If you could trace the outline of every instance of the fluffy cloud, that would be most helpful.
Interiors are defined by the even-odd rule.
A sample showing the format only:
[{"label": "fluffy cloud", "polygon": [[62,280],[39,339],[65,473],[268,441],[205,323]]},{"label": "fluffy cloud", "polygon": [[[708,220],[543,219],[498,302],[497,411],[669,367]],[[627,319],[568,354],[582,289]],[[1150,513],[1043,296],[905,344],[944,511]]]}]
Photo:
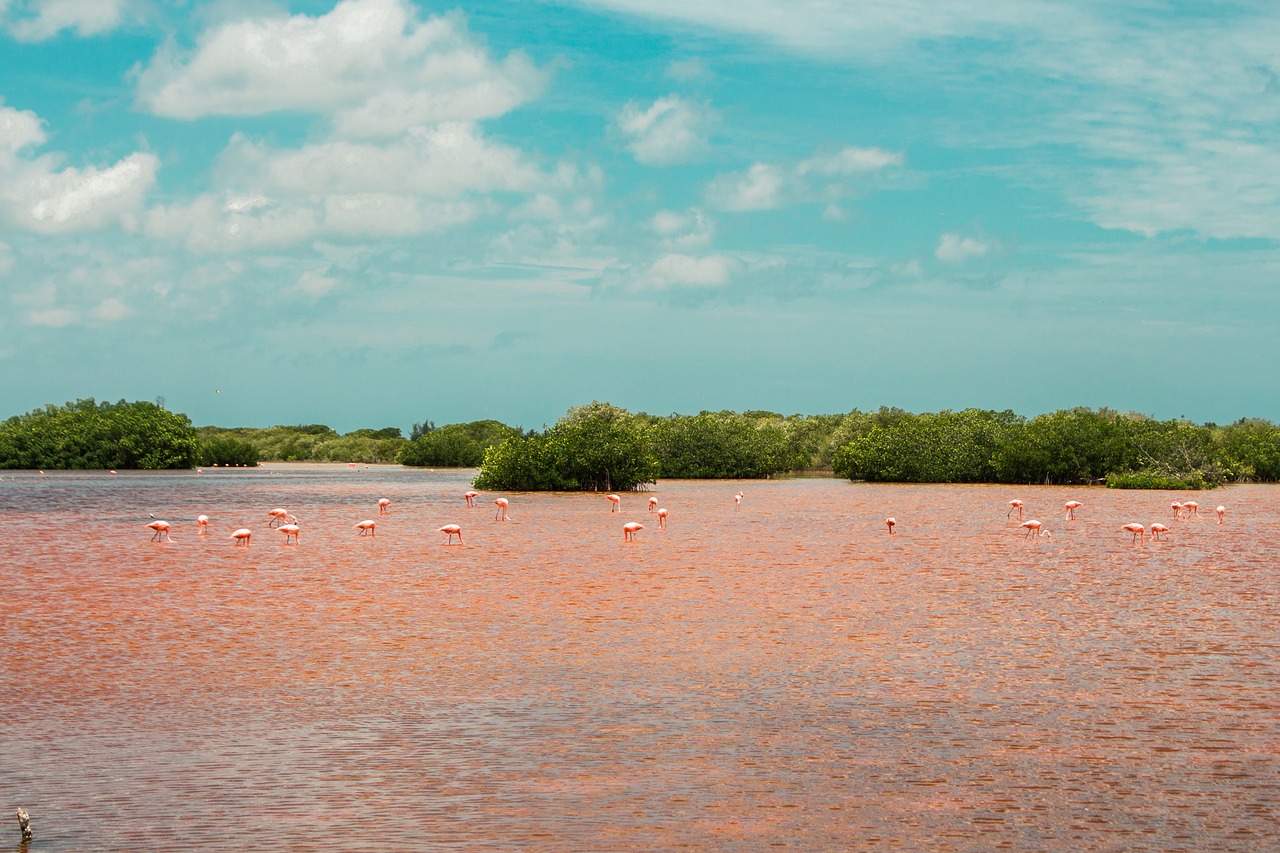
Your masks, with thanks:
[{"label": "fluffy cloud", "polygon": [[989,243],[975,238],[965,237],[952,233],[943,234],[935,251],[935,256],[945,263],[961,263],[969,259],[985,256],[991,248]]},{"label": "fluffy cloud", "polygon": [[[121,23],[128,0],[31,0],[25,3],[20,1],[13,5],[20,14],[24,11],[28,14],[9,22],[8,28],[14,37],[22,41],[42,41],[50,38],[65,30],[70,30],[81,36],[98,35],[113,29]],[[8,4],[0,3],[0,14],[4,13]]]},{"label": "fluffy cloud", "polygon": [[850,146],[832,152],[816,155],[791,166],[760,163],[753,164],[747,171],[717,176],[708,186],[706,195],[710,204],[722,210],[736,212],[770,210],[788,203],[827,201],[827,216],[838,219],[842,215],[832,202],[853,194],[884,171],[904,164],[906,158],[900,153],[877,148],[862,148]]},{"label": "fluffy cloud", "polygon": [[160,161],[153,154],[142,152],[134,153],[107,167],[57,168],[57,158],[51,155],[30,158],[22,154],[26,149],[43,144],[45,137],[40,119],[33,113],[0,106],[0,215],[18,227],[40,233],[51,233],[90,230],[116,225],[132,227],[137,223],[146,194],[154,184]]},{"label": "fluffy cloud", "polygon": [[708,105],[691,102],[676,95],[670,95],[659,99],[647,108],[636,102],[628,103],[617,118],[617,128],[626,139],[626,147],[638,161],[647,165],[663,165],[685,162],[697,155],[705,146],[704,133],[715,118],[715,113]]},{"label": "fluffy cloud", "polygon": [[419,21],[414,6],[405,0],[345,0],[319,18],[303,15],[250,18],[225,23],[202,36],[190,56],[171,48],[160,51],[137,77],[138,100],[143,109],[180,120],[209,115],[256,115],[288,110],[330,115],[338,132],[349,137],[391,137],[408,128],[449,120],[473,120],[501,115],[542,92],[546,77],[520,53],[498,63],[470,36],[460,15],[455,14]]},{"label": "fluffy cloud", "polygon": [[664,247],[684,249],[702,247],[709,244],[714,233],[714,222],[700,209],[691,209],[683,213],[667,210],[660,211],[650,219],[649,228],[661,241]]}]

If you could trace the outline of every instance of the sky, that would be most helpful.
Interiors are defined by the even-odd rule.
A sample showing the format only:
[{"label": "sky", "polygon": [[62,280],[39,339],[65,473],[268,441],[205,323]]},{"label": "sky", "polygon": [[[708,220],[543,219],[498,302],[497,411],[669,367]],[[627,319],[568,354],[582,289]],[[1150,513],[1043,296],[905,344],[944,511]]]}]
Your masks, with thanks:
[{"label": "sky", "polygon": [[1280,423],[1280,11],[1271,0],[466,0],[450,5],[402,0],[180,2],[176,0],[0,0],[0,418],[78,399],[159,401],[202,427],[324,423],[340,431],[488,419],[537,430],[592,400],[658,415],[728,409],[823,415],[894,405],[917,413],[980,407],[1032,415],[1083,405],[1219,424],[1254,416]]}]

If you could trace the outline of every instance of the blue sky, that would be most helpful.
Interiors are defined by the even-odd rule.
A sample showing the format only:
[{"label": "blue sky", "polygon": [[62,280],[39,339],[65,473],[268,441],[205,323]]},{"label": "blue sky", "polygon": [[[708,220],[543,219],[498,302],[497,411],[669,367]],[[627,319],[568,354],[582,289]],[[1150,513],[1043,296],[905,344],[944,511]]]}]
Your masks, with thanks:
[{"label": "blue sky", "polygon": [[593,399],[656,415],[726,409],[822,414],[892,405],[916,411],[985,407],[1034,414],[1079,405],[1222,423],[1248,416],[1280,421],[1280,17],[1272,2],[949,0],[486,0],[444,6],[399,0],[185,3],[160,0],[0,0],[0,418],[76,398],[164,400],[202,426],[325,423],[339,430],[491,418],[534,429]]}]

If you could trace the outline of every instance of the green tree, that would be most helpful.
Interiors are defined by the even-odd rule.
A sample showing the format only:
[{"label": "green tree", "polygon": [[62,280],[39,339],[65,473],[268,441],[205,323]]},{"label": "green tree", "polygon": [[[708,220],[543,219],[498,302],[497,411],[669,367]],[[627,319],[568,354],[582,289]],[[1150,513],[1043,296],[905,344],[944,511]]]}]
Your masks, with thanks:
[{"label": "green tree", "polygon": [[518,438],[523,434],[520,430],[493,420],[484,420],[463,424],[455,424],[423,432],[402,449],[399,458],[401,464],[409,466],[454,467],[479,467],[483,462],[485,450],[510,438]]},{"label": "green tree", "polygon": [[53,405],[8,419],[0,427],[0,467],[15,468],[81,469],[103,468],[124,469],[193,468],[198,458],[198,441],[189,419],[184,415],[169,412],[154,403],[138,402],[98,403],[91,398],[57,407]]}]

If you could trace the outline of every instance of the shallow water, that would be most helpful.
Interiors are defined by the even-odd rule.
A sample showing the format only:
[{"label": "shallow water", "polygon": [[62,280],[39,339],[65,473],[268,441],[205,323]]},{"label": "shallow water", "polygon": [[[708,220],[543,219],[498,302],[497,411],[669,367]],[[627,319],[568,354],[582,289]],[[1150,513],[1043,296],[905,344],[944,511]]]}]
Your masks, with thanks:
[{"label": "shallow water", "polygon": [[[865,485],[825,479],[661,483],[650,493],[623,494],[620,516],[601,495],[509,494],[511,522],[494,521],[493,493],[469,510],[461,497],[473,472],[307,465],[175,474],[4,474],[0,484],[0,813],[26,807],[37,835],[30,850],[760,850],[1275,851],[1280,845],[1279,489],[1253,485],[1199,494],[1201,517],[1174,522],[1169,504],[1190,494],[1039,487]],[[1015,496],[1054,536],[1028,539],[1006,511]],[[266,510],[281,505],[300,518],[300,544],[267,527]],[[1121,524],[1169,524],[1167,541],[1133,544]],[[172,543],[150,542],[150,513],[173,523]],[[671,512],[666,531],[644,505],[651,493]],[[438,526],[460,523],[467,544],[447,546]],[[646,525],[634,542],[622,542],[625,520]],[[1076,522],[1063,521],[1063,502],[1083,500]],[[248,549],[228,538],[240,526],[254,530]],[[353,524],[374,517],[377,535],[360,537]],[[1229,510],[1220,527],[1211,509],[1220,502]],[[207,536],[194,523],[200,513],[212,518]],[[11,822],[0,848],[19,837]]]}]

